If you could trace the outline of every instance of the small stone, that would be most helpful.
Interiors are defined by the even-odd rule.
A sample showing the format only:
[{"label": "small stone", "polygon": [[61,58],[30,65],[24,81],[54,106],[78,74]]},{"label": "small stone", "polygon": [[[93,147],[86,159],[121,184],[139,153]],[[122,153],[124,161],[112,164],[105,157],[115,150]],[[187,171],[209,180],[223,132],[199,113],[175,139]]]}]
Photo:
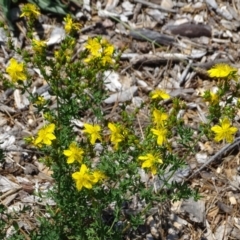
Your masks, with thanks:
[{"label": "small stone", "polygon": [[161,4],[161,8],[162,7],[166,9],[172,9],[173,7],[173,2],[170,0],[162,0]]},{"label": "small stone", "polygon": [[26,165],[24,171],[25,174],[30,175],[37,175],[39,172],[38,168],[34,165],[30,163]]},{"label": "small stone", "polygon": [[147,234],[146,236],[146,240],[154,240],[153,236],[151,235],[153,234]]}]

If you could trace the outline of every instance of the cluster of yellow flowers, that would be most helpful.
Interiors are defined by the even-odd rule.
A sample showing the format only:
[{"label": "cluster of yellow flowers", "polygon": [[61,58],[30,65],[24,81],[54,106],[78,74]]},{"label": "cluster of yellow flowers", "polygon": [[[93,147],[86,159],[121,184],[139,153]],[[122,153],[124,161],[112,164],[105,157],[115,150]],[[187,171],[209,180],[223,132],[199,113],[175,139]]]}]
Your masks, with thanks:
[{"label": "cluster of yellow flowers", "polygon": [[[72,178],[75,180],[76,184],[76,188],[80,191],[84,187],[88,189],[91,189],[93,185],[101,181],[107,177],[102,173],[103,172],[97,170],[93,171],[89,171],[91,170],[83,163],[82,164],[83,158],[84,150],[78,146],[76,142],[72,142],[69,147],[69,148],[63,151],[63,153],[67,158],[67,163],[70,164],[75,163],[73,162],[78,161],[80,164],[80,169],[79,171],[72,174]],[[93,135],[95,135],[94,132]]]},{"label": "cluster of yellow flowers", "polygon": [[[80,169],[78,172],[73,172],[72,177],[76,183],[76,188],[80,191],[84,187],[88,189],[91,189],[93,185],[99,182],[100,182],[106,178],[105,174],[98,170],[91,171],[83,162],[82,164],[83,158],[84,150],[78,146],[76,142],[72,142],[69,147],[68,149],[64,150],[63,154],[67,157],[67,163],[70,164],[74,163],[76,161],[80,163],[81,164]],[[87,134],[89,137],[90,142],[93,146],[95,144],[97,140],[102,141],[102,138],[100,134],[101,130],[101,128],[98,124],[94,125],[85,123],[83,132]],[[121,134],[119,126],[117,124],[109,123],[108,126],[111,132],[110,140],[114,146],[114,147],[117,151],[118,148],[118,144],[124,140],[124,136]]]},{"label": "cluster of yellow flowers", "polygon": [[113,58],[114,50],[114,46],[107,41],[106,39],[102,39],[102,38],[97,37],[95,38],[89,38],[85,47],[89,50],[89,55],[85,60],[86,63],[92,63],[94,64],[99,63],[103,65],[101,66],[105,66],[108,64],[113,64],[114,62]]},{"label": "cluster of yellow flowers", "polygon": [[[113,145],[115,150],[118,150],[119,146],[119,143],[123,141],[124,139],[124,128],[121,126],[117,124],[112,123],[108,123],[108,127],[110,131],[110,140]],[[90,140],[90,142],[93,146],[95,144],[96,140],[102,141],[102,138],[100,134],[101,130],[101,128],[98,124],[94,125],[85,123],[84,126],[85,129],[82,131],[85,133],[89,136]]]},{"label": "cluster of yellow flowers", "polygon": [[8,73],[11,78],[12,82],[15,82],[19,80],[23,81],[27,79],[26,71],[25,67],[23,63],[18,63],[16,59],[12,58],[11,57],[9,65],[6,69],[7,74]]},{"label": "cluster of yellow flowers", "polygon": [[[84,187],[89,189],[92,188],[92,185],[104,179],[105,175],[101,172],[97,170],[91,173],[90,171],[85,164],[82,164],[79,172],[76,172],[72,174],[72,178],[76,181],[76,186],[78,190],[81,190],[83,186]],[[40,147],[44,144],[47,145],[51,145],[53,140],[57,139],[56,138],[54,134],[55,126],[55,124],[48,124],[39,130],[37,134],[37,138],[33,140],[33,144],[38,147]],[[83,156],[84,151],[80,148],[79,148],[75,142],[74,142],[70,144],[69,149],[63,151],[64,155],[68,157],[67,159],[67,163],[70,164],[77,160],[77,161],[82,162]]]},{"label": "cluster of yellow flowers", "polygon": [[47,102],[43,96],[38,96],[34,103],[38,106],[44,106],[46,103]]},{"label": "cluster of yellow flowers", "polygon": [[72,178],[75,180],[76,184],[76,189],[80,191],[84,187],[88,189],[92,189],[93,185],[102,180],[105,179],[105,175],[102,172],[98,171],[90,172],[89,168],[84,164],[82,164],[79,171],[72,174]]},{"label": "cluster of yellow flowers", "polygon": [[[77,142],[73,142],[68,146],[70,147],[62,152],[67,158],[67,163],[70,164],[74,163],[76,161],[81,164],[79,171],[72,174],[72,178],[75,180],[77,189],[80,191],[83,187],[90,189],[95,184],[101,181],[107,177],[99,170],[91,171],[86,165],[82,163],[83,160],[84,150],[78,146]],[[52,123],[45,126],[38,131],[36,138],[31,138],[30,141],[37,147],[41,147],[45,145],[49,146],[52,145],[52,141],[56,139],[56,137],[54,134],[55,128],[55,124]],[[118,150],[119,144],[121,142],[124,140],[124,135],[120,132],[124,129],[118,125],[113,123],[109,123],[108,126],[111,133],[110,136],[110,140],[113,145],[115,150]],[[102,138],[100,134],[101,130],[101,126],[97,125],[88,124],[84,124],[84,128],[83,132],[87,134],[90,142],[93,146],[97,140],[102,141]]]},{"label": "cluster of yellow flowers", "polygon": [[203,95],[202,95],[205,101],[208,102],[213,106],[215,106],[219,104],[220,99],[219,94],[212,91],[206,90],[208,91],[205,91]]},{"label": "cluster of yellow flowers", "polygon": [[64,29],[65,27],[65,32],[68,34],[72,32],[72,31],[76,31],[80,29],[81,25],[80,23],[74,23],[72,18],[69,14],[64,18],[65,24]]},{"label": "cluster of yellow flowers", "polygon": [[[83,161],[84,150],[78,146],[77,142],[73,142],[68,146],[70,147],[62,152],[67,158],[67,163],[70,164],[74,163],[75,161],[79,162],[81,166],[79,171],[72,174],[72,178],[76,181],[76,186],[79,191],[84,187],[90,189],[95,184],[107,177],[101,172],[97,170],[95,171],[90,171],[85,164],[82,163]],[[157,136],[157,144],[161,146],[166,143],[167,139],[167,135],[168,131],[165,124],[169,116],[162,110],[155,109],[153,112],[153,122],[156,127],[151,129],[152,133]],[[51,145],[53,140],[57,139],[54,134],[55,124],[52,123],[45,126],[38,131],[36,139],[32,138],[32,142],[36,147],[41,147],[44,145]],[[110,140],[115,150],[119,150],[119,144],[125,140],[127,130],[118,124],[112,123],[108,123],[108,127],[110,131]],[[157,173],[157,165],[163,163],[162,159],[156,154],[148,153],[145,155],[139,156],[138,160],[143,161],[142,168],[149,168],[152,173],[155,174]],[[102,129],[101,129],[100,125],[95,124],[91,124],[85,123],[83,133],[87,134],[90,142],[93,146],[97,140],[102,141],[101,133]],[[152,95],[154,100],[158,94],[158,98],[163,99],[168,99],[170,96],[162,90],[155,90]]]},{"label": "cluster of yellow flowers", "polygon": [[[215,133],[215,137],[214,139],[216,142],[225,141],[229,143],[233,142],[233,137],[238,130],[236,127],[232,127],[230,121],[227,117],[223,117],[220,121],[219,125],[215,125],[210,129]],[[227,64],[221,63],[214,65],[210,70],[209,68],[208,73],[211,78],[216,78],[221,80],[225,80],[227,81],[232,79],[237,81],[238,77],[238,69],[231,66]],[[220,100],[219,94],[208,90],[208,91],[205,92],[203,98],[204,96],[205,101],[207,101],[213,106],[218,105]]]},{"label": "cluster of yellow flowers", "polygon": [[[103,66],[114,63],[113,57],[114,51],[114,46],[104,39],[97,37],[95,38],[89,38],[85,46],[87,50],[88,48],[89,53],[88,57],[84,60],[86,63],[93,64],[99,63]],[[10,76],[13,83],[19,81],[24,81],[27,77],[26,73],[26,69],[23,63],[18,63],[13,57],[10,61],[9,65],[6,70],[6,71]],[[24,17],[32,19],[37,18],[40,14],[38,7],[35,5],[30,3],[23,6],[22,11],[21,17]],[[64,19],[65,23],[64,27],[67,34],[69,34],[73,31],[80,30],[81,24],[74,22],[70,15],[67,15]],[[47,46],[46,41],[36,39],[32,39],[32,47],[34,51],[38,54],[43,52],[43,51]],[[70,58],[70,55],[72,55],[72,51],[67,49],[64,53],[57,51],[53,54],[58,61],[64,55],[69,62]],[[69,45],[73,46],[76,41],[72,39]]]},{"label": "cluster of yellow flowers", "polygon": [[[20,17],[25,17],[28,19],[33,19],[33,20],[37,18],[41,13],[40,14],[40,10],[35,4],[27,3],[29,4],[25,4],[22,8],[22,15],[21,13]],[[73,31],[76,31],[80,29],[81,25],[80,23],[75,23],[72,18],[71,15],[68,14],[64,19],[65,24],[64,28],[66,33],[69,34]]]},{"label": "cluster of yellow flowers", "polygon": [[39,15],[40,17],[40,12],[39,8],[35,5],[30,3],[26,4],[22,7],[22,15],[21,13],[20,17],[32,18],[34,19],[38,17]]},{"label": "cluster of yellow flowers", "polygon": [[39,40],[35,39],[32,40],[32,44],[33,50],[37,53],[42,53],[43,49],[45,49],[47,46],[46,41]]},{"label": "cluster of yellow flowers", "polygon": [[[107,40],[103,39],[96,38],[92,39],[89,38],[86,47],[89,51],[90,52],[89,56],[85,60],[85,62],[90,64],[93,63],[99,63],[99,62],[104,66],[107,64],[113,64],[114,62],[113,58],[114,48]],[[27,79],[27,72],[24,63],[18,63],[18,62],[15,58],[11,58],[8,67],[6,68],[6,72],[8,73],[10,77],[12,82],[15,83],[19,81],[23,81]],[[32,43],[32,47],[36,54],[37,53],[42,53],[43,51],[47,46],[46,41],[38,40],[33,38]],[[55,51],[54,54],[55,57],[58,63],[63,61],[60,59],[66,58],[67,61],[71,60],[72,52],[69,48],[63,52]],[[70,45],[74,45],[75,41],[73,39],[70,44]],[[97,43],[97,46],[95,46],[95,43]]]},{"label": "cluster of yellow flowers", "polygon": [[[158,109],[154,109],[152,116],[153,118],[153,122],[155,126],[155,128],[151,128],[151,132],[155,135],[157,136],[157,145],[162,146],[167,142],[167,138],[168,130],[166,126],[166,122],[168,119],[168,115],[163,109],[159,110]],[[157,167],[158,165],[163,163],[163,161],[159,155],[158,153],[148,153],[146,154],[138,157],[139,161],[143,161],[141,168],[148,168],[151,172],[154,176],[157,172]],[[151,98],[155,100],[166,100],[170,98],[170,97],[171,96],[164,91],[159,89],[155,89],[151,94]]]},{"label": "cluster of yellow flowers", "polygon": [[[77,161],[80,165],[79,171],[73,173],[72,177],[76,183],[76,186],[79,191],[83,188],[91,189],[93,185],[103,180],[107,177],[100,170],[90,170],[83,161],[84,157],[84,150],[78,146],[77,142],[72,142],[67,149],[62,152],[67,158],[67,163],[71,164]],[[88,64],[99,64],[103,66],[114,64],[114,46],[105,39],[98,37],[87,39],[85,47],[88,51],[88,55],[84,62]],[[162,146],[167,145],[167,138],[169,133],[167,123],[169,116],[164,110],[154,108],[152,115],[152,121],[154,125],[150,132],[156,137],[157,145]],[[230,120],[226,117],[220,120],[219,125],[215,125],[211,129],[215,134],[215,141],[225,140],[232,143],[234,134],[237,132],[237,128],[231,126]],[[50,146],[56,138],[54,134],[56,124],[50,123],[39,130],[35,139],[33,137],[32,142],[35,146],[40,147],[44,145]],[[237,69],[226,64],[217,64],[208,71],[209,76],[215,78],[227,80],[232,79],[237,80]],[[19,81],[23,81],[27,79],[27,72],[24,63],[18,63],[16,59],[12,58],[6,70],[10,77],[13,83]],[[142,161],[141,167],[149,169],[153,174],[157,174],[157,167],[164,162],[158,152],[146,152],[145,155],[138,156],[138,160]],[[110,132],[110,141],[113,146],[114,150],[118,150],[120,145],[126,138],[126,129],[118,124],[108,123],[108,127]],[[84,128],[83,132],[88,135],[90,144],[94,145],[97,140],[102,141],[101,130],[100,125],[84,124]],[[33,4],[26,4],[22,9],[21,17],[25,17],[29,19],[37,18],[40,14],[39,9]],[[80,29],[80,24],[74,22],[69,14],[64,18],[65,24],[65,32],[69,34]],[[151,97],[154,101],[170,99],[170,97],[165,91],[158,89],[151,93]],[[218,94],[211,91],[205,92],[205,100],[209,102],[213,105],[219,104],[220,99]],[[47,46],[45,41],[32,39],[32,48],[37,53],[41,53]],[[43,97],[38,97],[36,104],[43,105],[44,101]],[[55,51],[55,58],[59,61],[62,53]],[[70,45],[74,45],[76,40],[71,40]],[[65,55],[71,55],[71,52]]]},{"label": "cluster of yellow flowers", "polygon": [[[162,145],[166,142],[167,139],[166,139],[168,131],[167,130],[165,124],[168,117],[168,115],[162,111],[155,109],[153,112],[153,121],[155,124],[156,128],[152,128],[151,130],[153,134],[157,136],[157,144],[161,146]],[[152,99],[156,99],[165,100],[170,98],[170,95],[165,92],[165,91],[158,89],[156,90],[155,90],[151,93],[151,97]]]}]

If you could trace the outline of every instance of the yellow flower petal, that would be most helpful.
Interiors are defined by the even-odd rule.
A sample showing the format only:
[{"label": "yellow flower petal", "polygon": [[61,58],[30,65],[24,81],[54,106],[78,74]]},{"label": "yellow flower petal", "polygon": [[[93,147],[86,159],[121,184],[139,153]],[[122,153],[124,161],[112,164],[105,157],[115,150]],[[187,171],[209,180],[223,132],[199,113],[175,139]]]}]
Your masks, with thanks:
[{"label": "yellow flower petal", "polygon": [[162,127],[157,128],[159,129],[152,129],[150,130],[154,133],[153,134],[157,136],[157,144],[161,146],[162,145],[166,142],[167,142],[167,138],[166,140],[167,134],[168,132],[166,128]]},{"label": "yellow flower petal", "polygon": [[164,91],[164,90],[157,89],[153,91],[152,90],[151,97],[152,99],[156,99],[158,98],[162,99],[166,100],[164,99],[169,99],[170,97],[171,96]]},{"label": "yellow flower petal", "polygon": [[210,77],[222,78],[226,78],[231,75],[235,75],[236,74],[238,70],[235,68],[227,64],[221,63],[214,65],[209,71],[208,69],[208,73]]},{"label": "yellow flower petal", "polygon": [[83,132],[89,134],[90,136],[90,142],[93,146],[95,144],[96,140],[100,140],[101,141],[102,139],[100,135],[101,127],[98,125],[93,125],[85,123],[84,125],[85,129],[84,128]]},{"label": "yellow flower petal", "polygon": [[156,109],[154,109],[153,114],[153,122],[157,125],[163,125],[166,120],[168,119],[168,115],[165,113]]},{"label": "yellow flower petal", "polygon": [[141,166],[143,168],[149,168],[152,173],[152,174],[156,174],[157,170],[156,166],[163,163],[162,159],[157,156],[147,153],[149,154],[147,154],[143,156],[139,156],[138,159],[142,161],[144,161]]},{"label": "yellow flower petal", "polygon": [[217,125],[216,125],[212,127],[211,130],[216,133],[221,133],[222,131],[222,127],[221,127]]}]

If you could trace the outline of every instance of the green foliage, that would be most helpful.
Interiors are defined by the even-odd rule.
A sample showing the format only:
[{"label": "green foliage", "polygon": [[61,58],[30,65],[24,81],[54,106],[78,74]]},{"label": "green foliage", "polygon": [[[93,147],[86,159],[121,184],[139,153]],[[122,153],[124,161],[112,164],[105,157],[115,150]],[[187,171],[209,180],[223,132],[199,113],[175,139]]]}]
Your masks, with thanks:
[{"label": "green foliage", "polygon": [[0,148],[0,163],[4,163],[5,157],[3,149]]},{"label": "green foliage", "polygon": [[4,239],[4,238],[6,234],[6,230],[7,224],[5,219],[4,221],[4,215],[3,217],[5,210],[6,212],[6,207],[4,205],[0,204],[0,230],[1,228],[0,233],[0,238],[3,239]]},{"label": "green foliage", "polygon": [[63,5],[60,0],[28,0],[28,2],[36,5],[42,10],[47,12],[51,12],[57,14],[66,15],[67,13],[67,7],[64,3]]},{"label": "green foliage", "polygon": [[11,22],[10,15],[10,11],[11,1],[9,0],[0,0],[0,9],[3,14],[4,17],[9,27],[9,29],[13,30],[13,26]]}]

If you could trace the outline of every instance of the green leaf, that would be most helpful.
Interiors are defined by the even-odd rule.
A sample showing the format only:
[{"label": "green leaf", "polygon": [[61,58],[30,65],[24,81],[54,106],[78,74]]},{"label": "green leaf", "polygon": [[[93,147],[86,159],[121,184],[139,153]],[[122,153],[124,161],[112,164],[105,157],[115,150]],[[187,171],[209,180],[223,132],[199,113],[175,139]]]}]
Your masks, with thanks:
[{"label": "green leaf", "polygon": [[11,30],[12,30],[13,32],[14,28],[10,20],[10,9],[11,1],[7,0],[0,0],[0,10],[2,11],[0,11],[3,15],[4,20],[6,21],[10,29]]},{"label": "green leaf", "polygon": [[19,230],[19,226],[17,222],[15,221],[13,221],[12,225],[17,232]]},{"label": "green leaf", "polygon": [[[0,148],[0,163],[3,163],[5,161],[5,157],[3,149]],[[1,143],[0,142],[0,144],[1,144]]]},{"label": "green leaf", "polygon": [[55,13],[61,15],[65,15],[67,14],[67,10],[66,12],[68,6],[63,4],[58,0],[28,0],[29,3],[35,4],[42,10],[47,11],[45,12],[50,12]]}]

